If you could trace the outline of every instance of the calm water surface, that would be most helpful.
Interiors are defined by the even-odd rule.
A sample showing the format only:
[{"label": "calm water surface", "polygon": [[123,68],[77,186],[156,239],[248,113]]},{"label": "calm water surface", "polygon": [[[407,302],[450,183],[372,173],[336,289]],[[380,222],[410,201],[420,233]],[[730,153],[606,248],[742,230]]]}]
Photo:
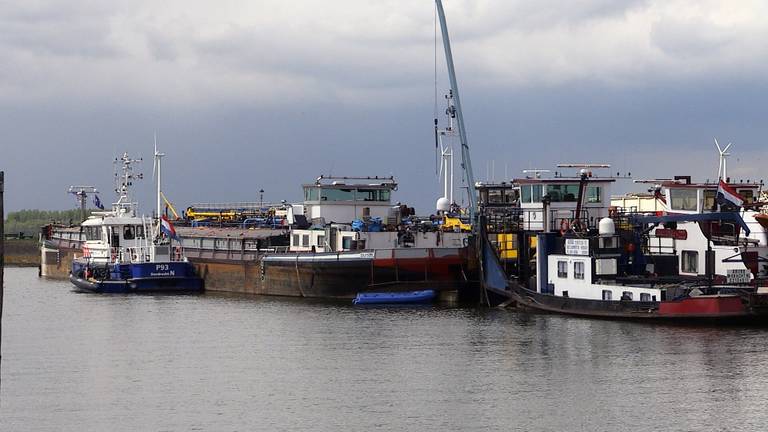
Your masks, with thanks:
[{"label": "calm water surface", "polygon": [[768,329],[678,327],[524,314],[512,311],[439,308],[360,308],[349,305],[270,298],[213,295],[187,296],[112,296],[72,293],[69,283],[38,280],[36,269],[6,269],[6,292],[3,331],[2,380],[0,390],[0,431],[274,431],[401,430],[428,431],[504,430],[545,431],[765,430],[768,425]]}]

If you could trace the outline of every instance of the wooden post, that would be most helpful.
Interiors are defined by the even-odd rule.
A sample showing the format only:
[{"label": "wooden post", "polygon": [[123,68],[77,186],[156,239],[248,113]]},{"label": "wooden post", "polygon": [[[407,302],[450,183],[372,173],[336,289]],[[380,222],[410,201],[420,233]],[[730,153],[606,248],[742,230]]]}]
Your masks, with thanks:
[{"label": "wooden post", "polygon": [[[5,241],[4,230],[4,209],[3,205],[4,197],[4,172],[0,170],[0,364],[2,359],[2,322],[4,283],[4,245]],[[2,374],[0,372],[0,384]]]}]

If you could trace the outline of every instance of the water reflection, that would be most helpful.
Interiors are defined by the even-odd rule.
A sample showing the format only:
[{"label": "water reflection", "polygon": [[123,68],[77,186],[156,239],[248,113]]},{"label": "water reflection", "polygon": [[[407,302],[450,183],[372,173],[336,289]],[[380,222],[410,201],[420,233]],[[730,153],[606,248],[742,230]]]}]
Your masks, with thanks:
[{"label": "water reflection", "polygon": [[347,303],[213,294],[194,296],[103,296],[71,293],[68,284],[37,280],[35,270],[8,269],[4,324],[0,430],[371,430],[687,430],[754,430],[768,422],[763,404],[768,376],[765,329],[667,326],[533,314],[510,311],[432,307],[406,308],[356,308]]}]

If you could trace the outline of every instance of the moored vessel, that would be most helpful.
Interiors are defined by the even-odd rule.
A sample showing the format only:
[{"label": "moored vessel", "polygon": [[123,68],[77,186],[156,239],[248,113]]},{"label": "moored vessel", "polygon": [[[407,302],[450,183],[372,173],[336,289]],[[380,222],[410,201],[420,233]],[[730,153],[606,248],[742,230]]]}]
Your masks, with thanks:
[{"label": "moored vessel", "polygon": [[[120,173],[116,177],[118,198],[110,210],[93,212],[79,227],[82,236],[80,244],[82,255],[73,257],[69,279],[80,290],[101,293],[182,292],[198,292],[203,290],[203,280],[197,276],[193,267],[184,256],[181,243],[169,221],[163,217],[156,221],[137,214],[138,204],[131,199],[129,190],[134,180],[142,177],[133,173],[133,166],[138,160],[132,159],[125,153],[116,163],[120,164]],[[158,190],[161,178],[158,172]],[[155,157],[159,159],[158,154],[155,150]]]},{"label": "moored vessel", "polygon": [[[584,165],[572,194],[557,194],[573,181],[562,177],[533,183],[528,179],[517,180],[508,185],[478,185],[482,201],[481,250],[484,287],[490,298],[537,310],[586,316],[640,319],[737,322],[764,321],[768,313],[768,254],[765,247],[766,230],[756,222],[745,222],[743,205],[748,204],[734,189],[723,182],[717,187],[692,185],[689,180],[670,183],[660,196],[668,196],[670,211],[646,213],[611,207],[607,201],[608,178],[592,177],[591,166]],[[515,194],[511,204],[489,202],[491,191]],[[493,243],[494,238],[512,236],[511,244]],[[552,209],[552,202],[570,202],[571,216],[562,204]],[[540,221],[534,226],[529,225],[532,218]],[[520,202],[531,203],[527,210]]]}]

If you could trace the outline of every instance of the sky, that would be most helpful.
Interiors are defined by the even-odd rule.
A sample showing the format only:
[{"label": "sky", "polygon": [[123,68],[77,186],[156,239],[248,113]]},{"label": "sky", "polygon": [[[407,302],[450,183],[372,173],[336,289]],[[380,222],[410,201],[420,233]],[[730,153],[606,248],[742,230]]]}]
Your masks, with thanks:
[{"label": "sky", "polygon": [[[341,0],[163,1],[136,0],[0,1],[0,169],[6,172],[5,210],[75,208],[75,200],[66,193],[68,185],[96,185],[104,202],[114,201],[112,159],[123,152],[146,159],[141,168],[145,178],[136,184],[137,197],[145,211],[153,209],[152,150],[155,132],[164,158],[164,189],[169,199],[181,209],[195,202],[258,201],[261,188],[266,201],[301,201],[301,186],[321,175],[394,175],[400,186],[394,198],[429,214],[442,189],[435,174],[433,124],[438,89],[438,114],[445,109],[442,97],[449,87],[441,45],[436,51],[434,2],[426,0]],[[718,161],[713,139],[732,143],[729,176],[747,181],[766,178],[768,124],[764,110],[768,96],[768,1],[746,1],[484,0],[444,0],[472,160],[477,180],[513,178],[526,168],[549,168],[564,162],[610,163],[611,171],[646,179],[688,174],[699,180],[716,178]],[[620,180],[618,191],[643,190],[646,186]]]}]

